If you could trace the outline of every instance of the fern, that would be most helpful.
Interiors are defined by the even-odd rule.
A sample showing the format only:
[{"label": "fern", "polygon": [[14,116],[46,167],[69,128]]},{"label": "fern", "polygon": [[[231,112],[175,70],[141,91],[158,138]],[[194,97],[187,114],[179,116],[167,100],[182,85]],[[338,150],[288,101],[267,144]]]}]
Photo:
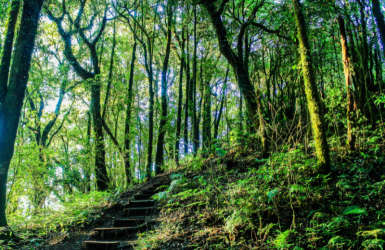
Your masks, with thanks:
[{"label": "fern", "polygon": [[361,244],[367,249],[375,249],[380,248],[382,250],[384,249],[384,245],[385,241],[381,239],[370,239],[365,241]]},{"label": "fern", "polygon": [[277,249],[281,249],[288,248],[293,244],[288,244],[288,236],[289,238],[290,234],[296,232],[293,230],[287,230],[283,232],[278,231],[279,233],[274,241],[275,246]]}]

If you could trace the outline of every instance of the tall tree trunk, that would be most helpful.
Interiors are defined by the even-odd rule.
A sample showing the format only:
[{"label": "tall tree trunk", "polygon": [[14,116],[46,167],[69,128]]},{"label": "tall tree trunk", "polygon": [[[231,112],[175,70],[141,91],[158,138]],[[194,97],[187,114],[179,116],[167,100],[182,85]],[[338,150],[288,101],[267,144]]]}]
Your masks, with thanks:
[{"label": "tall tree trunk", "polygon": [[189,49],[189,42],[188,25],[186,28],[187,51],[186,58],[186,65],[185,70],[186,68],[186,88],[185,107],[184,127],[184,150],[185,156],[188,152],[188,121],[190,105],[190,85],[190,68]]},{"label": "tall tree trunk", "polygon": [[242,135],[243,129],[243,99],[242,94],[240,94],[239,101],[239,112],[238,117],[239,115],[239,124],[238,128],[240,135]]},{"label": "tall tree trunk", "polygon": [[41,8],[43,4],[43,0],[31,0],[24,3],[20,25],[19,34],[17,38],[13,55],[13,63],[10,72],[8,89],[1,89],[1,91],[6,91],[6,93],[2,92],[0,96],[5,96],[4,101],[0,109],[0,227],[8,226],[5,213],[6,207],[7,176],[10,164],[14,151],[14,146],[21,112],[28,80],[29,76],[29,72],[37,31]]},{"label": "tall tree trunk", "polygon": [[108,79],[107,87],[106,92],[106,96],[104,102],[102,116],[103,119],[105,119],[107,104],[108,106],[108,101],[110,94],[112,82],[113,73],[114,59],[116,43],[116,25],[114,20],[113,40],[111,55],[110,61],[110,65]]},{"label": "tall tree trunk", "polygon": [[93,121],[93,125],[95,140],[95,161],[97,185],[100,191],[104,191],[108,189],[108,184],[109,182],[105,164],[105,149],[104,145],[103,124],[102,117],[100,112],[101,108],[100,101],[100,83],[97,79],[93,79],[94,82],[91,86],[91,109]]},{"label": "tall tree trunk", "polygon": [[184,30],[184,26],[182,29],[181,60],[181,62],[179,76],[179,92],[178,101],[177,122],[176,140],[175,149],[175,160],[178,165],[179,163],[179,155],[180,145],[181,131],[182,111],[183,88],[183,73],[186,55],[185,54],[185,43]]},{"label": "tall tree trunk", "polygon": [[[91,153],[91,138],[92,120],[92,115],[90,109],[87,113],[88,118],[87,121],[87,134],[86,151],[86,155],[87,159]],[[88,160],[87,160],[87,164],[85,167],[86,169],[84,170],[85,188],[85,192],[88,193],[91,191],[91,172],[89,168]]]},{"label": "tall tree trunk", "polygon": [[203,116],[202,133],[202,141],[203,147],[202,152],[206,153],[210,152],[211,140],[211,90],[210,83],[207,81],[205,85],[203,90],[204,94]]},{"label": "tall tree trunk", "polygon": [[301,5],[299,0],[292,0],[297,28],[297,35],[299,42],[303,74],[304,75],[305,91],[308,106],[311,118],[311,123],[315,142],[315,146],[317,154],[318,169],[317,170],[318,173],[330,173],[330,163],[329,148],[326,137],[326,128],[324,122],[324,116],[321,102],[316,83],[315,75],[314,75],[310,48],[306,31],[306,25]]},{"label": "tall tree trunk", "polygon": [[162,72],[161,87],[161,103],[162,109],[159,129],[157,145],[157,149],[155,161],[155,175],[161,173],[161,166],[163,165],[164,157],[164,140],[166,132],[167,114],[167,75],[169,60],[171,49],[172,23],[171,25],[172,19],[172,6],[170,1],[167,6],[167,19],[168,17],[167,26],[167,42],[165,56],[163,64]]},{"label": "tall tree trunk", "polygon": [[261,136],[262,152],[262,158],[267,158],[269,155],[269,142],[267,136],[267,131],[264,118],[263,110],[264,110],[262,105],[260,92],[258,91],[257,101],[258,109],[259,124],[259,128],[261,132]]},{"label": "tall tree trunk", "polygon": [[[149,132],[147,152],[147,158],[146,175],[149,179],[151,177],[152,167],[153,142],[154,119],[154,96],[155,94],[153,88],[153,82],[152,61],[152,54],[151,49],[149,49],[150,55],[149,54],[148,70],[147,70],[149,82]],[[147,55],[145,55],[145,59],[147,62]]]},{"label": "tall tree trunk", "polygon": [[339,27],[341,36],[341,40],[342,58],[344,66],[344,71],[346,84],[347,94],[347,148],[349,151],[353,151],[355,146],[355,135],[353,132],[354,122],[354,103],[352,89],[352,76],[350,71],[351,65],[350,57],[349,52],[345,28],[344,20],[341,14],[338,18]]},{"label": "tall tree trunk", "polygon": [[382,75],[382,71],[381,58],[377,42],[376,44],[374,55],[375,63],[376,81],[376,83],[382,92],[383,84]]},{"label": "tall tree trunk", "polygon": [[227,82],[229,70],[229,66],[226,71],[226,74],[224,83],[222,91],[222,96],[219,111],[218,116],[215,120],[214,125],[214,140],[217,139],[218,135],[219,126],[221,117],[222,115],[224,103],[227,86]]},{"label": "tall tree trunk", "polygon": [[370,83],[371,85],[369,69],[368,65],[369,61],[369,53],[367,37],[367,27],[365,15],[365,5],[360,1],[362,0],[358,0],[358,2],[360,6],[360,17],[362,33],[362,52],[361,61],[364,79],[364,82],[361,87],[361,91],[360,91],[362,96],[361,99],[364,104],[368,106],[364,108],[366,109],[365,113],[368,120],[374,125],[374,119],[371,107],[370,100],[368,97],[368,90],[371,88]]},{"label": "tall tree trunk", "polygon": [[196,30],[197,22],[197,14],[196,5],[194,5],[194,36],[194,41],[193,62],[193,93],[192,91],[193,97],[192,95],[193,101],[192,107],[193,125],[193,151],[194,155],[196,155],[198,151],[199,147],[199,121],[196,113],[197,105],[196,107],[197,89],[197,34]]},{"label": "tall tree trunk", "polygon": [[63,27],[63,18],[54,17],[52,13],[47,8],[47,12],[49,19],[56,23],[58,32],[64,41],[64,49],[63,53],[75,72],[84,80],[91,80],[91,109],[93,122],[93,126],[95,138],[95,171],[97,187],[100,191],[104,191],[108,189],[109,178],[108,177],[105,162],[105,153],[103,129],[103,121],[101,113],[100,96],[101,92],[100,80],[95,76],[100,76],[100,69],[99,60],[97,53],[96,46],[102,35],[106,26],[107,18],[105,10],[104,16],[101,22],[101,26],[96,36],[92,41],[84,35],[84,30],[80,28],[80,24],[86,3],[86,1],[81,1],[80,4],[78,13],[74,23],[77,33],[88,48],[90,53],[90,58],[95,72],[90,72],[83,68],[73,53],[72,44],[72,39],[73,33],[70,31],[66,32]]},{"label": "tall tree trunk", "polygon": [[8,24],[3,49],[0,68],[0,108],[1,108],[5,98],[6,92],[7,94],[8,80],[9,72],[11,64],[12,51],[17,21],[19,11],[20,7],[20,0],[13,0],[11,4],[11,10],[9,14]]},{"label": "tall tree trunk", "polygon": [[378,28],[380,35],[383,50],[383,54],[385,57],[385,25],[384,16],[381,11],[380,0],[372,0],[372,12],[376,20],[378,27]]},{"label": "tall tree trunk", "polygon": [[352,32],[349,25],[346,28],[347,34],[349,38],[350,44],[349,48],[352,61],[353,69],[355,74],[353,79],[354,91],[356,97],[355,101],[357,104],[358,109],[362,112],[364,112],[364,108],[363,110],[364,105],[363,101],[361,101],[359,90],[364,82],[362,74],[361,68],[358,57],[358,52],[355,45],[353,33]]},{"label": "tall tree trunk", "polygon": [[[244,64],[242,57],[242,53],[235,54],[230,45],[227,39],[227,32],[224,26],[223,22],[221,18],[221,10],[216,10],[214,5],[212,1],[202,1],[209,14],[216,33],[218,38],[219,45],[221,53],[224,55],[232,67],[236,76],[237,83],[240,90],[246,102],[247,109],[253,124],[255,128],[258,128],[259,124],[257,117],[258,113],[257,114],[258,106],[256,101],[256,95],[254,87],[251,82]],[[238,48],[240,51],[243,46],[243,42],[238,42]]]},{"label": "tall tree trunk", "polygon": [[127,185],[131,184],[131,179],[130,158],[130,126],[131,114],[133,98],[133,87],[134,73],[134,69],[136,57],[136,50],[137,44],[135,40],[133,47],[132,54],[132,56],[130,66],[130,70],[129,83],[127,97],[127,105],[125,122],[124,143],[124,161]]}]

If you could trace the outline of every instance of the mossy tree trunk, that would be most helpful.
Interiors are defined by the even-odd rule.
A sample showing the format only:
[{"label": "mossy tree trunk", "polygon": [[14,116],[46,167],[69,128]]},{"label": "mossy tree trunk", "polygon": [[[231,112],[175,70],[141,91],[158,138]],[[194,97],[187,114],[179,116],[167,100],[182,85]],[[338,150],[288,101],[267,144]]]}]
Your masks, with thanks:
[{"label": "mossy tree trunk", "polygon": [[130,157],[130,143],[131,143],[129,135],[130,133],[130,126],[131,116],[133,97],[133,87],[134,73],[134,69],[136,57],[136,50],[137,46],[136,39],[133,46],[132,55],[132,56],[130,64],[130,70],[129,83],[127,97],[127,105],[125,123],[124,145],[124,157],[125,167],[126,179],[127,185],[131,183]]},{"label": "mossy tree trunk", "polygon": [[305,92],[309,111],[311,119],[311,123],[317,156],[317,172],[326,174],[326,173],[330,172],[330,162],[329,147],[326,138],[326,128],[324,122],[324,117],[321,100],[319,95],[314,73],[313,68],[310,47],[307,35],[305,19],[302,11],[302,7],[299,0],[292,0],[296,23],[297,29],[297,37],[299,41],[299,45],[302,64],[302,70],[304,78]]},{"label": "mossy tree trunk", "polygon": [[194,28],[193,26],[194,40],[193,61],[193,81],[192,88],[193,86],[192,92],[193,96],[192,97],[192,107],[193,129],[193,151],[194,155],[196,155],[198,151],[200,143],[199,138],[200,138],[199,133],[199,120],[196,109],[197,111],[197,108],[198,110],[196,98],[197,100],[197,43],[198,45],[197,36],[197,10],[195,5],[194,8]]},{"label": "mossy tree trunk", "polygon": [[350,71],[351,67],[351,63],[349,51],[348,47],[346,34],[344,20],[341,14],[338,18],[339,28],[340,30],[341,40],[342,58],[344,66],[344,71],[346,84],[347,96],[347,149],[350,151],[354,150],[355,144],[355,135],[353,131],[355,119],[354,118],[354,101],[352,89],[352,75]]},{"label": "mossy tree trunk", "polygon": [[174,157],[177,164],[179,164],[179,160],[180,142],[181,134],[182,114],[182,109],[183,89],[183,71],[185,67],[185,56],[186,58],[185,51],[185,35],[184,37],[185,30],[183,26],[182,31],[182,40],[180,44],[181,48],[181,62],[179,75],[178,100],[177,122],[176,140],[175,147],[175,153]]},{"label": "mossy tree trunk", "polygon": [[172,22],[172,16],[173,14],[171,2],[169,2],[167,6],[167,41],[165,54],[163,64],[161,80],[161,109],[162,107],[158,136],[156,157],[155,160],[155,174],[161,174],[161,166],[163,165],[164,157],[164,144],[166,131],[167,117],[167,74],[171,49],[171,45],[172,29],[171,30]]},{"label": "mossy tree trunk", "polygon": [[211,97],[211,87],[209,82],[207,81],[204,87],[204,95],[203,114],[202,135],[203,152],[207,154],[210,150],[211,144]]}]

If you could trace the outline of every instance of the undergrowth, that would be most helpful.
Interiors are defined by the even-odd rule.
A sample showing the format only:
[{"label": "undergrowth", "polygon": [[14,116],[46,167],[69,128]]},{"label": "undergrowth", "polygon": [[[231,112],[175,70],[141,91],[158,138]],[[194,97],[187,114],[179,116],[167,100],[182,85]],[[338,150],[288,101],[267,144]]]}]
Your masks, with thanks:
[{"label": "undergrowth", "polygon": [[80,230],[90,224],[99,220],[104,209],[105,209],[112,205],[116,197],[116,194],[105,192],[93,191],[87,194],[78,194],[68,195],[65,200],[67,201],[59,204],[54,208],[49,206],[34,213],[32,211],[20,209],[8,216],[9,225],[18,238],[17,242],[7,242],[7,246],[3,246],[0,241],[0,249],[12,249],[15,245],[29,245],[32,247],[36,247],[42,244],[47,240],[55,238],[63,238],[67,237],[70,230]]},{"label": "undergrowth", "polygon": [[172,183],[167,192],[159,193],[156,198],[160,200],[162,205],[162,223],[157,230],[141,235],[138,249],[350,249],[383,249],[385,241],[385,221],[384,190],[385,185],[383,148],[367,146],[358,153],[352,154],[333,152],[333,161],[332,172],[327,175],[314,175],[311,170],[316,166],[315,157],[305,154],[302,145],[294,149],[272,154],[268,160],[262,160],[248,150],[239,148],[223,155],[223,150],[206,160],[198,157],[186,163],[186,168],[178,174],[174,174]]}]

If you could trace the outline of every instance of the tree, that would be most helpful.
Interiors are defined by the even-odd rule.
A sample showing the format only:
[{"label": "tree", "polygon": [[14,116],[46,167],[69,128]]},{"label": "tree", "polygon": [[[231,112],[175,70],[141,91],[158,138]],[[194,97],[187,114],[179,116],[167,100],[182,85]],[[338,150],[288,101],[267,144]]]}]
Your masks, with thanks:
[{"label": "tree", "polygon": [[299,41],[299,45],[302,65],[302,70],[304,78],[305,91],[307,103],[311,119],[311,123],[317,155],[317,163],[318,165],[317,172],[327,174],[330,170],[330,162],[329,149],[326,136],[326,130],[324,122],[322,106],[317,87],[313,70],[311,51],[307,35],[306,26],[301,4],[298,0],[292,0],[297,30],[297,37]]},{"label": "tree", "polygon": [[381,6],[379,0],[372,0],[372,12],[374,16],[378,26],[378,28],[380,35],[383,51],[384,57],[385,55],[385,25],[384,16],[381,11]]},{"label": "tree", "polygon": [[[22,107],[28,80],[30,67],[41,10],[43,4],[43,0],[33,0],[29,1],[25,1],[23,7],[22,15],[20,23],[20,30],[15,45],[13,56],[13,63],[10,69],[10,73],[8,83],[6,88],[4,82],[0,94],[5,100],[1,102],[0,111],[0,197],[0,227],[8,226],[5,213],[6,205],[6,192],[7,178],[9,167],[14,151],[14,145]],[[11,20],[16,17],[14,15]]]},{"label": "tree", "polygon": [[347,38],[346,34],[344,21],[343,17],[339,14],[338,20],[341,38],[342,59],[344,66],[344,71],[346,84],[347,96],[347,124],[348,122],[347,129],[347,147],[349,151],[354,150],[355,146],[355,135],[353,131],[354,125],[354,104],[352,86],[352,76],[350,71],[351,67],[351,63],[349,50],[347,42]]},{"label": "tree", "polygon": [[[183,89],[183,71],[185,67],[185,56],[186,58],[185,51],[185,42],[186,40],[184,35],[185,33],[185,29],[186,28],[182,27],[181,36],[182,34],[182,39],[181,43],[180,40],[176,34],[175,36],[178,40],[180,42],[181,56],[181,61],[179,75],[179,81],[178,96],[177,127],[176,133],[175,154],[175,159],[178,164],[179,162],[180,141],[181,135],[182,115],[182,109]],[[187,96],[186,94],[186,98],[187,100]]]},{"label": "tree", "polygon": [[253,21],[258,11],[263,5],[264,1],[257,4],[253,7],[249,15],[240,24],[240,30],[237,36],[237,45],[236,49],[237,53],[234,52],[229,43],[226,30],[221,17],[224,10],[229,0],[223,0],[218,9],[217,10],[214,4],[216,1],[211,0],[209,1],[203,1],[199,3],[205,7],[209,14],[217,36],[221,53],[225,56],[235,73],[239,89],[245,99],[247,108],[255,128],[259,130],[258,105],[256,99],[260,97],[256,93],[255,89],[250,80],[248,72],[248,69],[244,60],[244,54],[243,41],[245,33],[248,27],[254,26],[263,30],[269,33],[279,34],[279,31],[272,30],[259,23]]},{"label": "tree", "polygon": [[4,101],[7,90],[9,72],[11,63],[12,51],[14,40],[16,25],[18,17],[20,5],[20,0],[14,0],[11,4],[11,10],[9,14],[8,26],[4,43],[3,48],[3,54],[1,59],[0,72],[0,108]]},{"label": "tree", "polygon": [[131,174],[130,163],[130,130],[130,124],[133,102],[133,88],[134,74],[136,55],[135,56],[137,45],[136,40],[135,40],[132,51],[132,58],[130,64],[130,70],[129,83],[127,97],[127,106],[126,113],[125,126],[124,147],[124,155],[126,176],[127,184],[131,182],[131,177],[130,179]]},{"label": "tree", "polygon": [[[80,3],[79,9],[75,19],[73,19],[67,9],[64,1],[62,5],[62,15],[56,18],[51,11],[47,7],[46,11],[50,19],[56,24],[58,33],[59,33],[64,43],[64,54],[67,60],[79,77],[80,77],[85,81],[91,81],[91,109],[93,121],[93,127],[96,139],[95,153],[95,161],[97,185],[99,190],[107,190],[109,182],[105,162],[105,153],[103,129],[103,120],[101,115],[100,94],[100,82],[99,78],[101,73],[96,46],[102,35],[107,23],[107,7],[105,8],[99,30],[94,37],[87,38],[84,31],[93,27],[93,21],[96,17],[97,13],[94,13],[90,23],[89,27],[81,27],[80,24],[85,10],[86,0],[82,0]],[[72,42],[72,36],[77,33],[89,50],[93,67],[93,72],[86,70],[80,63],[73,53]],[[66,16],[75,29],[67,31],[63,28],[63,21]]]},{"label": "tree", "polygon": [[172,2],[169,2],[166,7],[167,11],[167,38],[166,49],[164,57],[162,72],[161,85],[161,106],[162,108],[158,136],[156,157],[155,162],[155,174],[161,173],[161,167],[163,163],[164,158],[163,153],[164,155],[164,140],[166,132],[165,128],[167,121],[167,74],[171,49],[172,27],[172,21],[173,9]]}]

